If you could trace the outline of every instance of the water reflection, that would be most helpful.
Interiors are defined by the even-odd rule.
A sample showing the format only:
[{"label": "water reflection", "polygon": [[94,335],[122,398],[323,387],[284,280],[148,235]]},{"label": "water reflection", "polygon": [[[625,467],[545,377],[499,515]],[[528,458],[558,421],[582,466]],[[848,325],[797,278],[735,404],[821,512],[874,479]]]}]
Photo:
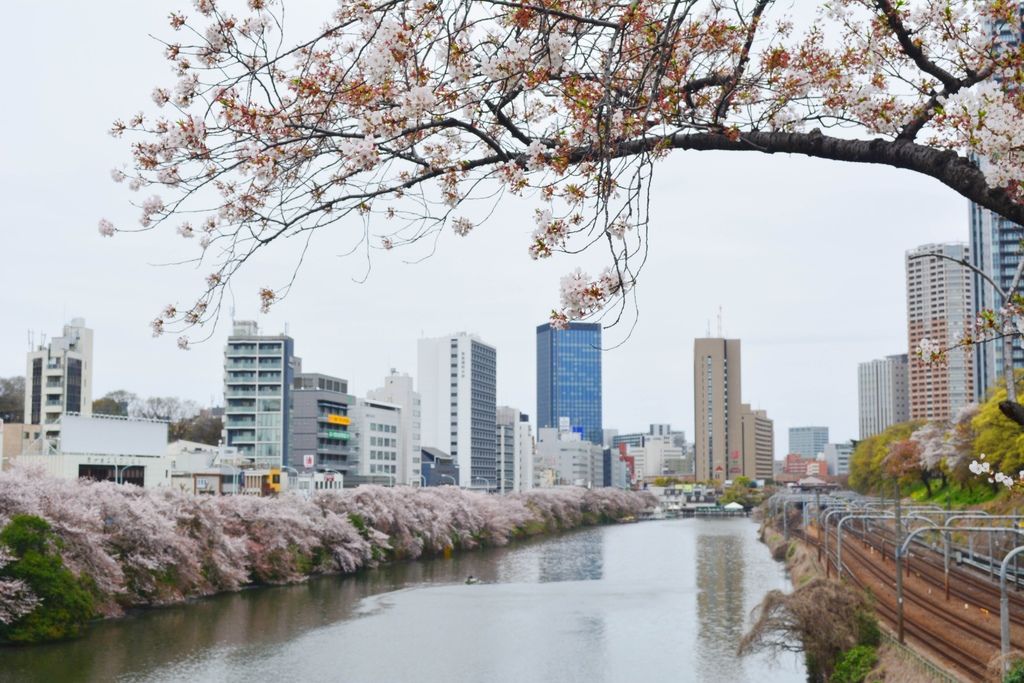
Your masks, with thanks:
[{"label": "water reflection", "polygon": [[742,636],[745,623],[744,568],[743,539],[732,535],[714,535],[702,533],[697,537],[697,585],[699,589],[697,604],[700,628],[698,634],[698,665],[703,674],[732,677],[739,676],[742,670],[734,654]]},{"label": "water reflection", "polygon": [[[520,683],[527,681],[585,681],[593,683],[628,681],[748,681],[796,683],[804,680],[800,663],[769,670],[763,660],[737,660],[734,649],[752,605],[768,590],[788,585],[746,520],[695,521],[681,520],[590,529],[502,549],[474,552],[451,559],[402,564],[352,577],[324,577],[299,586],[251,590],[99,624],[83,640],[35,648],[0,650],[0,681],[236,681],[240,683],[300,681],[392,681]],[[483,584],[465,585],[467,575],[480,577]]]}]

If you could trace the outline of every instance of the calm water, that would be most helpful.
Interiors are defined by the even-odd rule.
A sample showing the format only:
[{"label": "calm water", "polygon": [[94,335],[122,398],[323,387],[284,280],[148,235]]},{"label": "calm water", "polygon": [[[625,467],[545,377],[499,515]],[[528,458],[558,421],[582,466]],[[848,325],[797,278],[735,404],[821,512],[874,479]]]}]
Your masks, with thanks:
[{"label": "calm water", "polygon": [[[736,657],[735,650],[753,609],[767,590],[790,587],[782,569],[756,539],[756,526],[747,519],[673,520],[588,529],[510,548],[482,551],[450,559],[405,564],[353,577],[326,577],[298,586],[250,590],[98,624],[80,641],[32,648],[0,649],[0,681],[271,681],[275,683],[321,681],[513,682],[556,681],[618,682],[757,681],[772,683],[804,682],[803,664],[790,655],[778,662]],[[483,584],[465,585],[469,574],[482,578]]]}]

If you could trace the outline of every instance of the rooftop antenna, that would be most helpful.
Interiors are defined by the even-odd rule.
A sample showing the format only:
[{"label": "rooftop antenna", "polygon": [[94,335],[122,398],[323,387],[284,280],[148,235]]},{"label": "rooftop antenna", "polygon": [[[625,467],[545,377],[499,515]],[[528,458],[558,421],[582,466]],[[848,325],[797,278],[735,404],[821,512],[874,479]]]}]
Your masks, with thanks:
[{"label": "rooftop antenna", "polygon": [[711,334],[711,329],[710,320],[709,318],[706,322],[706,337],[710,338]]},{"label": "rooftop antenna", "polygon": [[717,333],[719,338],[723,338],[722,321],[722,308],[720,304],[718,308],[717,321]]}]

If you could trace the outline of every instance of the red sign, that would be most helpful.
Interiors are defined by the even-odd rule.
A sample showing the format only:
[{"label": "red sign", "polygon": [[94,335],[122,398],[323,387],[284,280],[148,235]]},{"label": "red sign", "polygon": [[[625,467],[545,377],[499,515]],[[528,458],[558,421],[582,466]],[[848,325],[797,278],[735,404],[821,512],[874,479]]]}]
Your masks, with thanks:
[{"label": "red sign", "polygon": [[303,462],[304,468],[309,469],[314,467],[315,463],[315,455],[311,454],[307,454],[303,456]]}]

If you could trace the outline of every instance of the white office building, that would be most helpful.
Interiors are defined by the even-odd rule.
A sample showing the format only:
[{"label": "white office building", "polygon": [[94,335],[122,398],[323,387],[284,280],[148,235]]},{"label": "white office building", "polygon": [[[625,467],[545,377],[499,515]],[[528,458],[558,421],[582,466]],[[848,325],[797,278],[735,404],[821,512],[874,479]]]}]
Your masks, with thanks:
[{"label": "white office building", "polygon": [[350,428],[352,435],[351,443],[358,466],[356,474],[363,477],[381,478],[381,483],[393,484],[403,483],[398,480],[399,463],[408,453],[407,446],[404,442],[402,427],[403,419],[401,407],[396,404],[370,399],[359,398],[351,413],[352,421]]},{"label": "white office building", "polygon": [[27,355],[24,414],[26,423],[41,426],[43,437],[56,446],[61,433],[60,417],[67,412],[87,416],[92,415],[92,387],[93,331],[85,326],[85,319],[75,318],[65,325],[61,336],[52,338],[47,345],[45,340]]},{"label": "white office building", "polygon": [[498,485],[496,427],[496,350],[476,336],[462,332],[443,337],[419,339],[417,377],[422,409],[421,430],[422,446],[435,448],[449,453],[459,465],[461,487],[496,489]]},{"label": "white office building", "polygon": [[421,421],[422,417],[421,400],[419,393],[414,390],[413,378],[407,374],[392,369],[384,381],[384,386],[367,392],[368,399],[399,406],[401,413],[401,422],[399,430],[399,438],[402,443],[402,448],[396,469],[397,483],[417,486],[421,485]]}]

